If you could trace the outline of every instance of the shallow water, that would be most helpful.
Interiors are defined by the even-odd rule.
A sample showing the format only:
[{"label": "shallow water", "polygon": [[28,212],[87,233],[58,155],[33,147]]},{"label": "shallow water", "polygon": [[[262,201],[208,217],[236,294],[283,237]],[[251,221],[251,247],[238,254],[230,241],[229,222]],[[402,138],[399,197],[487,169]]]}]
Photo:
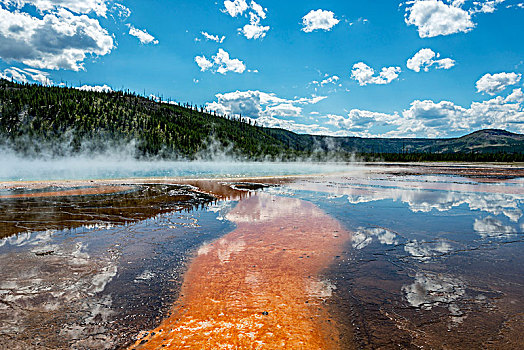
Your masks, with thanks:
[{"label": "shallow water", "polygon": [[105,179],[154,178],[164,178],[183,177],[200,178],[266,176],[300,175],[341,172],[347,171],[354,166],[344,163],[320,163],[313,165],[309,163],[283,162],[247,162],[226,160],[222,161],[146,161],[110,159],[66,158],[64,159],[34,160],[26,159],[6,160],[0,161],[4,166],[0,168],[0,181],[68,180]]},{"label": "shallow water", "polygon": [[[198,185],[220,197],[220,201],[184,185],[122,183],[117,191],[46,196],[41,193],[71,191],[67,188],[4,189],[0,195],[1,229],[5,238],[0,240],[0,347],[13,349],[154,347],[163,344],[216,348],[227,343],[243,348],[443,348],[473,348],[518,349],[524,347],[524,235],[524,185],[519,177],[504,178],[504,169],[491,170],[451,169],[476,176],[466,177],[438,174],[442,169],[408,169],[372,168],[344,175],[298,178],[265,186],[223,181]],[[14,198],[5,197],[17,193],[25,196]]]}]

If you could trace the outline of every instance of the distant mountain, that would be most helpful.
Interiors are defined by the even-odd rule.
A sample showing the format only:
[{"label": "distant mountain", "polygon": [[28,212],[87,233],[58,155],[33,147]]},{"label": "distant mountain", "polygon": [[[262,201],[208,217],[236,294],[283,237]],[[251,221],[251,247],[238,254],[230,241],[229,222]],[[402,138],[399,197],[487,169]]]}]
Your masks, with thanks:
[{"label": "distant mountain", "polygon": [[322,159],[349,159],[355,155],[367,160],[415,161],[419,160],[524,161],[524,135],[512,133],[502,130],[481,130],[458,138],[436,139],[414,138],[371,138],[319,136],[294,133],[286,130],[261,127],[253,124],[245,118],[232,118],[208,113],[201,107],[154,101],[128,92],[104,92],[82,91],[76,89],[14,83],[0,79],[0,146],[8,147],[20,154],[31,156],[49,155],[62,156],[86,152],[127,152],[136,157],[150,157],[191,159],[224,155],[254,160],[271,159],[291,160],[301,158]]},{"label": "distant mountain", "polygon": [[314,145],[322,145],[321,148],[325,150],[332,149],[340,149],[351,152],[364,153],[432,153],[436,154],[453,153],[496,153],[500,152],[511,153],[524,153],[524,135],[496,129],[490,129],[480,130],[458,138],[433,139],[429,138],[374,138],[318,136],[297,134],[281,129],[266,129],[266,133],[296,148],[310,149]]},{"label": "distant mountain", "polygon": [[[478,131],[472,133],[459,138],[443,140],[438,140],[431,151],[441,153],[477,152],[487,153],[504,152],[524,152],[524,135],[509,132],[504,130],[494,129],[486,129]],[[423,149],[424,151],[428,149]]]}]

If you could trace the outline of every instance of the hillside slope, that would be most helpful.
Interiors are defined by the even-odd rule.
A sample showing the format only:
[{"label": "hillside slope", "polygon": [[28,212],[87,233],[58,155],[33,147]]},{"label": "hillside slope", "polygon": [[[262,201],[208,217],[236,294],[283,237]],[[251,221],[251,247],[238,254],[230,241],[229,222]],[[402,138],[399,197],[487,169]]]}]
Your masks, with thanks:
[{"label": "hillside slope", "polygon": [[[294,159],[306,157],[348,159],[355,153],[368,159],[412,160],[413,157],[402,156],[417,154],[432,155],[413,159],[440,160],[469,160],[473,154],[484,155],[477,160],[498,160],[501,154],[520,155],[504,159],[524,158],[524,135],[516,134],[501,130],[483,130],[458,138],[439,139],[334,137],[297,134],[287,130],[259,127],[244,119],[223,117],[208,113],[193,106],[161,103],[127,92],[111,92],[107,93],[82,91],[72,88],[49,87],[14,83],[0,79],[0,144],[24,155],[67,155],[83,152],[97,152],[127,149],[135,157],[151,157],[192,159],[203,157],[222,155],[234,156],[252,160],[273,159]],[[388,154],[395,154],[400,156],[383,157]]]}]

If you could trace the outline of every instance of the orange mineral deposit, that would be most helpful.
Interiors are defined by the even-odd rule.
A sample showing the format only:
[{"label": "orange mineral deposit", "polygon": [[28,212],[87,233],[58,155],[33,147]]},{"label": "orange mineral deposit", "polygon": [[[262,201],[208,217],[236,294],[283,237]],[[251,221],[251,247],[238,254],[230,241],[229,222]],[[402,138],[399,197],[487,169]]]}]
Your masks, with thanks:
[{"label": "orange mineral deposit", "polygon": [[335,220],[311,203],[293,198],[276,197],[262,192],[248,198],[242,199],[226,217],[237,225],[236,229],[222,238],[202,246],[190,265],[184,280],[180,298],[174,308],[171,316],[163,321],[155,330],[143,333],[131,348],[136,349],[335,349],[339,347],[337,325],[330,320],[324,301],[331,296],[334,286],[331,282],[321,277],[321,273],[331,265],[351,235]]}]

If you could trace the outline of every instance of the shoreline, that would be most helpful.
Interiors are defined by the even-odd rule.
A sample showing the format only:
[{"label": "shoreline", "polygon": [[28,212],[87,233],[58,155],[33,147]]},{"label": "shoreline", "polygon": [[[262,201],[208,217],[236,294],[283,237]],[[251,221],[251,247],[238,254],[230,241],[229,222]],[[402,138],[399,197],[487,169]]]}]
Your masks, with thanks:
[{"label": "shoreline", "polygon": [[7,190],[19,188],[32,190],[48,187],[67,188],[77,186],[99,186],[149,184],[171,184],[190,185],[195,182],[253,182],[270,183],[281,180],[290,181],[300,179],[307,179],[321,176],[336,177],[352,175],[356,172],[360,175],[364,173],[377,174],[396,174],[400,172],[410,172],[414,175],[429,175],[433,174],[462,176],[467,177],[493,177],[524,178],[524,163],[515,164],[483,163],[441,163],[348,163],[349,166],[354,165],[345,171],[311,173],[307,174],[263,175],[220,176],[214,177],[205,176],[201,177],[182,176],[166,177],[130,177],[91,179],[54,179],[10,181],[11,180],[0,181],[0,190]]},{"label": "shoreline", "polygon": [[[482,170],[497,169],[511,169],[516,173],[521,172],[514,177],[524,177],[524,163],[490,163],[441,162],[391,163],[387,162],[375,163],[363,163],[327,162],[317,164],[346,164],[349,166],[355,166],[346,171],[326,172],[318,172],[306,174],[260,175],[252,175],[226,176],[220,175],[216,177],[205,176],[201,177],[182,176],[144,177],[97,178],[87,179],[53,179],[31,180],[0,180],[0,189],[21,188],[42,188],[35,185],[44,185],[61,187],[62,184],[81,186],[86,186],[95,184],[102,185],[128,184],[135,184],[142,183],[146,184],[163,183],[185,183],[191,181],[262,181],[270,179],[290,179],[309,178],[321,176],[340,176],[348,174],[358,170],[381,173],[380,169],[385,170],[384,173],[391,173],[396,167],[398,170],[411,169],[436,169],[443,170],[447,168],[472,170],[477,169]],[[427,174],[448,174],[448,172],[443,173],[437,172],[427,172]],[[318,163],[312,163],[313,166]]]}]

